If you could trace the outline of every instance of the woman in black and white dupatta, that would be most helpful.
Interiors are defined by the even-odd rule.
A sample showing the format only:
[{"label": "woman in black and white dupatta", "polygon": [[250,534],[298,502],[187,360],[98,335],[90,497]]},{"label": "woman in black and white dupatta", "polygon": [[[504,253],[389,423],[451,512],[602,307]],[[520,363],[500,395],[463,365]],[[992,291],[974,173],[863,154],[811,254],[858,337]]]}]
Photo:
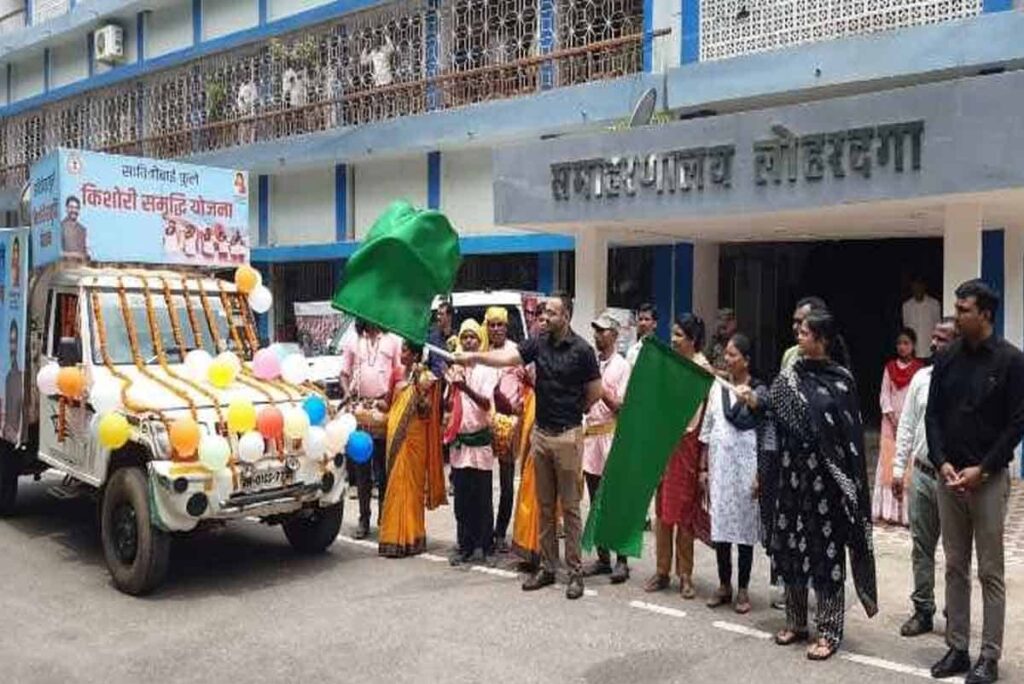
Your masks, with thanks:
[{"label": "woman in black and white dupatta", "polygon": [[777,438],[777,463],[770,470],[775,484],[771,532],[767,545],[774,572],[785,584],[787,624],[774,638],[780,646],[808,640],[808,588],[813,586],[817,599],[817,640],[807,650],[808,659],[825,660],[835,653],[843,637],[846,553],[849,549],[855,589],[869,617],[877,613],[877,592],[872,540],[871,515],[863,435],[856,385],[849,371],[833,359],[842,355],[831,314],[817,311],[808,315],[799,329],[800,360],[774,380],[766,399],[743,387],[744,400],[764,414],[773,427]]}]

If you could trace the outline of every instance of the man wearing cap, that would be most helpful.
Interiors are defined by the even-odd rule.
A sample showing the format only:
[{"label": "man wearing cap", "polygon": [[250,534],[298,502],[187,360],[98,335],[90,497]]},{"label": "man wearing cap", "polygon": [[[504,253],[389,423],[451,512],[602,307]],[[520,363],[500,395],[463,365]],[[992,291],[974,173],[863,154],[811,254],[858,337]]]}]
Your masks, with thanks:
[{"label": "man wearing cap", "polygon": [[[614,436],[617,415],[624,399],[631,369],[629,363],[616,350],[619,327],[619,321],[606,311],[593,321],[592,325],[601,378],[601,398],[590,407],[585,419],[582,465],[590,502],[593,507],[604,469]],[[598,559],[586,569],[585,574],[590,575],[610,574],[610,581],[614,584],[625,582],[630,575],[626,557],[618,554],[614,569],[611,567],[609,549],[598,547]]]},{"label": "man wearing cap", "polygon": [[537,338],[526,340],[518,348],[475,353],[465,352],[456,354],[456,362],[464,364],[479,363],[498,368],[536,363],[536,418],[531,440],[540,514],[539,535],[543,567],[523,583],[523,591],[538,590],[555,582],[555,571],[559,562],[559,547],[556,531],[556,505],[561,503],[565,532],[565,560],[569,570],[569,581],[566,592],[567,599],[579,599],[584,593],[580,555],[582,527],[579,508],[580,494],[579,482],[582,466],[582,416],[602,395],[600,371],[594,349],[571,329],[572,301],[568,295],[560,293],[547,299],[544,310],[545,331]]},{"label": "man wearing cap", "polygon": [[[494,434],[494,451],[499,470],[500,496],[494,531],[494,543],[496,552],[505,553],[509,551],[506,535],[511,518],[514,499],[515,446],[518,442],[519,417],[523,409],[524,397],[521,367],[500,369],[498,383],[494,394],[495,410],[492,420],[492,427]],[[502,307],[489,307],[484,316],[487,332],[489,350],[514,349],[518,346],[507,337],[508,323],[508,311]]]}]

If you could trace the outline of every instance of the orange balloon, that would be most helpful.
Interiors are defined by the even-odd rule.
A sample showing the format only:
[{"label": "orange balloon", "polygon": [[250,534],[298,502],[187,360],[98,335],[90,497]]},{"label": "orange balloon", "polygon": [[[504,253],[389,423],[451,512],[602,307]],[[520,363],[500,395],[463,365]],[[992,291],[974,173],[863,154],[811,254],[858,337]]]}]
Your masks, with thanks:
[{"label": "orange balloon", "polygon": [[191,458],[196,454],[200,439],[200,428],[194,419],[187,417],[174,421],[171,425],[169,435],[170,444],[178,457],[185,459]]},{"label": "orange balloon", "polygon": [[261,277],[258,271],[250,266],[246,265],[242,265],[236,270],[234,279],[238,291],[244,294],[249,294],[261,284]]},{"label": "orange balloon", "polygon": [[260,410],[257,417],[257,429],[266,440],[275,440],[280,438],[283,434],[284,420],[282,412],[276,406],[267,406]]},{"label": "orange balloon", "polygon": [[83,396],[86,382],[84,372],[80,369],[76,367],[64,367],[59,370],[57,378],[57,386],[61,395],[69,399],[79,399]]}]

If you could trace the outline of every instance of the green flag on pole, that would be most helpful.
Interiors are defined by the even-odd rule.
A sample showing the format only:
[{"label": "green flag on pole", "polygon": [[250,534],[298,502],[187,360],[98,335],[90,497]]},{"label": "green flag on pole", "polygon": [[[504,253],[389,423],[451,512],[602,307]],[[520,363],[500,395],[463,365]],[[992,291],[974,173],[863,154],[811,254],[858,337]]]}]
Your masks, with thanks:
[{"label": "green flag on pole", "polygon": [[582,540],[583,548],[589,551],[597,545],[631,557],[641,557],[643,534],[649,503],[659,483],[669,458],[713,383],[713,376],[703,368],[676,353],[660,340],[648,337],[644,343],[630,378],[600,487],[590,510]]},{"label": "green flag on pole", "polygon": [[417,209],[407,202],[394,202],[375,222],[362,244],[346,262],[343,281],[332,301],[333,307],[400,335],[420,345],[425,343],[430,323],[432,302],[435,296],[451,293],[461,261],[458,236],[446,217],[438,211]]}]

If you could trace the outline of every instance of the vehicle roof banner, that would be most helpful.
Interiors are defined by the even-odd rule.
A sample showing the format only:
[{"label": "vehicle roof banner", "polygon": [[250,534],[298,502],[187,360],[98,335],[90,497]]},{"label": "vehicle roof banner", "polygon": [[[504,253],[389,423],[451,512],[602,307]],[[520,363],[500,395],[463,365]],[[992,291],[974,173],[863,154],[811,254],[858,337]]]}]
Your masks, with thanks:
[{"label": "vehicle roof banner", "polygon": [[225,267],[249,262],[249,182],[247,172],[166,161],[74,150],[58,149],[32,166],[31,218],[34,268],[67,256],[105,263],[143,263]]}]

